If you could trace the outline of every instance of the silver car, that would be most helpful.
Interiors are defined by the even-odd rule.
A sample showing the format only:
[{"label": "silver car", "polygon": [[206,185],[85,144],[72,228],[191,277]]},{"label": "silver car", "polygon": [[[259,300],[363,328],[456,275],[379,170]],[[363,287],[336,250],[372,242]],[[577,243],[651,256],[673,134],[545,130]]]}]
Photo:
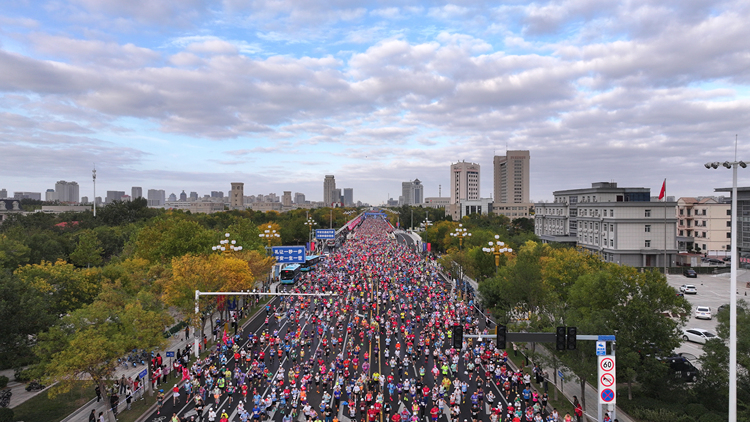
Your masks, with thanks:
[{"label": "silver car", "polygon": [[717,337],[715,334],[707,330],[702,329],[698,328],[688,328],[683,330],[683,341],[689,341],[704,344],[709,340]]}]

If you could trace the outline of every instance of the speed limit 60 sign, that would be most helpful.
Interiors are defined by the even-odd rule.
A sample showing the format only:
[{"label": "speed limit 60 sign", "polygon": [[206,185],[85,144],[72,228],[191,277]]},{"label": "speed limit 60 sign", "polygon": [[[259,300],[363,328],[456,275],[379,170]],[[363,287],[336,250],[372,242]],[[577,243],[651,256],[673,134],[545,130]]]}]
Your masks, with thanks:
[{"label": "speed limit 60 sign", "polygon": [[616,400],[616,393],[615,356],[598,356],[598,380],[599,402],[601,404],[615,404]]}]

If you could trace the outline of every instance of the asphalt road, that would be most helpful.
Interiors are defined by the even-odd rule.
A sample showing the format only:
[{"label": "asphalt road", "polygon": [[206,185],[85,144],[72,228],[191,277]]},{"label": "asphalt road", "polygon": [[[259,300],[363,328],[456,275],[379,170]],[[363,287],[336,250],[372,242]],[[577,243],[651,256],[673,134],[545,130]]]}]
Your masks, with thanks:
[{"label": "asphalt road", "polygon": [[[396,353],[396,343],[402,344],[401,357],[405,355],[406,341],[403,331],[395,330],[389,346],[386,339],[385,323],[381,324],[379,334],[370,338],[363,329],[358,329],[354,319],[363,318],[373,322],[375,315],[384,316],[389,309],[397,315],[404,311],[410,320],[412,310],[424,320],[435,310],[427,300],[401,303],[403,297],[392,296],[395,300],[376,300],[381,289],[392,289],[390,285],[369,279],[361,297],[371,305],[353,304],[350,309],[337,309],[331,304],[325,305],[329,312],[323,313],[323,302],[302,304],[303,298],[291,299],[291,308],[302,311],[299,315],[286,313],[279,319],[269,317],[269,326],[265,325],[266,315],[264,311],[247,324],[241,336],[242,347],[251,350],[263,350],[265,356],[264,363],[275,377],[281,373],[286,386],[290,369],[303,360],[302,351],[298,348],[297,356],[284,353],[281,358],[270,359],[271,349],[268,344],[249,348],[247,340],[250,333],[257,335],[278,330],[282,338],[285,331],[314,332],[321,324],[316,324],[313,317],[322,318],[327,325],[335,327],[322,335],[314,334],[303,351],[306,357],[321,355],[324,367],[329,366],[337,353],[345,357],[358,356],[360,361],[356,370],[350,365],[351,379],[362,373],[366,361],[369,365],[368,374],[378,373],[384,376],[393,375],[395,383],[408,378],[419,380],[429,388],[444,380],[442,374],[435,378],[431,372],[435,358],[416,353],[411,361],[401,367],[403,372],[399,373],[398,366],[392,368],[386,356],[386,349],[391,357]],[[456,373],[447,375],[454,384],[457,379],[468,384],[458,421],[472,420],[470,395],[482,384],[485,395],[490,388],[505,409],[507,403],[498,386],[491,382],[486,384],[484,367],[477,368],[472,374],[468,373],[464,360],[460,359]],[[197,414],[192,400],[186,402],[185,390],[181,388],[181,396],[175,404],[170,393],[175,381],[159,387],[165,391],[164,405],[158,413],[154,412],[145,420],[155,422],[169,421],[174,413],[186,421]],[[228,413],[230,422],[240,420],[238,406],[242,400],[241,393],[235,393],[231,401],[227,394],[222,394],[218,403],[208,394],[202,420],[206,420],[210,409]],[[391,396],[386,385],[382,392],[386,403],[391,403],[393,413],[411,409],[413,401],[409,394]],[[255,381],[245,380],[249,387],[247,402],[242,403],[246,409],[252,410],[253,388],[264,398],[271,394],[273,386],[264,379]],[[349,409],[331,398],[326,402],[333,407],[341,422],[365,420],[357,405],[356,419],[349,418]],[[306,400],[321,414],[324,388],[317,389],[311,381]],[[282,421],[282,417],[294,409],[288,404],[283,410],[278,403],[267,413],[271,420]],[[434,406],[431,395],[427,396],[424,412],[419,415],[419,421],[430,422],[429,410]],[[478,420],[489,421],[490,406],[485,399]],[[437,422],[451,422],[449,406],[446,405]],[[399,244],[414,245],[409,235],[398,234]],[[231,353],[227,353],[227,367],[234,370],[236,363]],[[344,346],[332,346],[333,336],[343,339]],[[437,340],[444,350],[450,347],[450,339]],[[418,322],[413,333],[419,339],[423,327]],[[300,404],[295,420],[305,421]],[[271,304],[272,309],[278,309],[281,301],[277,297]],[[328,316],[337,312],[342,316],[338,325],[334,314],[329,321]],[[389,415],[382,413],[378,416],[377,421],[387,420]],[[320,365],[315,363],[310,373],[317,373]],[[324,341],[331,350],[326,358]],[[450,387],[445,396],[446,402],[454,387]],[[446,283],[442,278],[435,276],[436,283]],[[342,390],[342,401],[348,400],[346,392]],[[405,269],[394,264],[393,272]],[[424,367],[425,377],[420,377],[420,367]],[[327,385],[330,395],[332,391],[332,382]],[[335,269],[330,269],[330,276],[335,275]],[[318,268],[325,278],[324,268]],[[418,297],[427,298],[422,291]],[[369,361],[364,360],[365,352],[369,357]],[[482,321],[478,329],[484,329]],[[516,396],[512,392],[510,401]],[[357,345],[361,349],[356,353]]]}]

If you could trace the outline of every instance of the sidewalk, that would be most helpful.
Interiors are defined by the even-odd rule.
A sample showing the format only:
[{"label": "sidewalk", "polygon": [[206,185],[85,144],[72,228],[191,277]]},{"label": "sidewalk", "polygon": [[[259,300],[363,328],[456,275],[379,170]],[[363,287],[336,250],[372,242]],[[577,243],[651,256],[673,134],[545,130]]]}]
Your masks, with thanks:
[{"label": "sidewalk", "polygon": [[[92,386],[91,394],[92,399],[86,404],[61,421],[64,422],[88,422],[88,418],[92,408],[98,417],[99,412],[104,412],[108,420],[112,420],[108,398],[103,391],[102,398],[98,403]],[[185,341],[183,331],[179,331],[177,335],[171,337],[168,345],[166,349],[159,352],[161,353],[165,363],[170,364],[170,358],[164,357],[166,351],[172,351],[176,353],[177,349],[184,350],[186,345],[195,341],[191,338]],[[124,367],[120,364],[114,373],[112,382],[124,375],[126,379],[130,377],[134,379],[143,371],[148,367],[141,365]],[[120,394],[119,413],[126,412],[127,404],[125,400],[125,394]]]}]

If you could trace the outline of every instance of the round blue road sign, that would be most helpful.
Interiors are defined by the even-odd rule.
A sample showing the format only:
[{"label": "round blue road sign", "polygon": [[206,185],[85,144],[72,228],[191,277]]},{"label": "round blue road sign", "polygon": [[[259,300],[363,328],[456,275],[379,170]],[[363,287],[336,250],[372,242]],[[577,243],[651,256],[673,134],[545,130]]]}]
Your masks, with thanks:
[{"label": "round blue road sign", "polygon": [[601,394],[601,397],[604,402],[611,402],[614,398],[615,395],[613,390],[611,389],[604,389]]}]

